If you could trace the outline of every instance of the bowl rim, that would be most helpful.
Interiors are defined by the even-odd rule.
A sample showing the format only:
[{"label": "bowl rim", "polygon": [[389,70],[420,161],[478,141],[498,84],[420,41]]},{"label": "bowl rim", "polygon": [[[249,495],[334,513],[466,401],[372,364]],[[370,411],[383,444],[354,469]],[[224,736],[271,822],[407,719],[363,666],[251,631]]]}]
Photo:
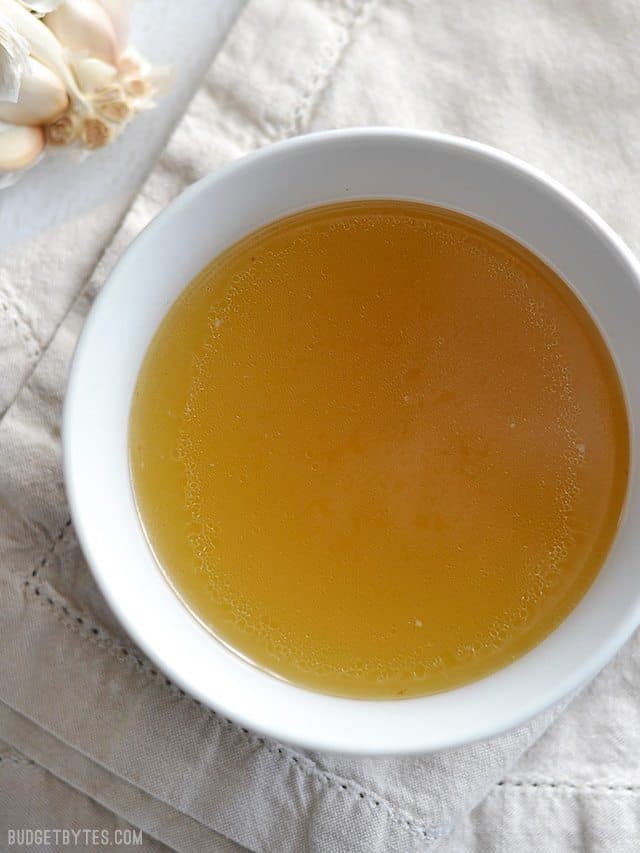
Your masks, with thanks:
[{"label": "bowl rim", "polygon": [[[381,743],[354,741],[352,731],[347,739],[310,726],[304,740],[290,737],[286,720],[265,725],[254,712],[227,704],[225,696],[212,697],[159,655],[145,633],[123,608],[109,581],[109,572],[96,548],[77,492],[74,459],[74,423],[80,366],[89,357],[94,327],[113,280],[118,276],[125,257],[144,243],[151,243],[168,222],[182,217],[194,199],[247,167],[288,151],[344,140],[396,140],[449,147],[463,151],[479,159],[492,161],[545,188],[554,199],[574,209],[591,228],[597,231],[621,261],[640,293],[640,264],[628,247],[606,222],[575,194],[537,168],[514,156],[489,145],[453,135],[393,127],[355,127],[344,129],[315,132],[273,143],[239,158],[195,182],[172,201],[140,232],[119,258],[93,303],[77,341],[70,368],[62,418],[63,467],[65,486],[74,526],[82,551],[100,591],[126,632],[136,644],[172,681],[206,706],[254,732],[308,749],[358,755],[406,755],[433,752],[497,736],[520,726],[593,678],[630,636],[640,622],[640,593],[629,615],[617,625],[577,667],[570,678],[556,679],[516,712],[498,714],[490,719],[478,720],[472,735],[457,736],[453,733],[437,733],[425,726],[411,742],[392,733]],[[388,706],[414,701],[405,699],[387,700],[355,700],[364,705],[383,703]],[[632,441],[629,482],[633,474],[635,449]],[[177,605],[185,606],[176,596]]]}]

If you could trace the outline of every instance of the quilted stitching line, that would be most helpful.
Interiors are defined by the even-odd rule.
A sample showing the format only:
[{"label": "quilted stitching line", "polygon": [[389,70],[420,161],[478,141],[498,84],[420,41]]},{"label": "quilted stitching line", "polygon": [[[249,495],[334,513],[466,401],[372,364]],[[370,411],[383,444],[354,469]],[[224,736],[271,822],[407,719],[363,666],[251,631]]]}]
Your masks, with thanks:
[{"label": "quilted stitching line", "polygon": [[605,795],[610,794],[640,794],[640,784],[623,784],[600,782],[586,782],[580,783],[562,780],[552,781],[522,780],[512,781],[503,780],[497,783],[496,787],[505,789],[509,788],[527,790],[556,791],[570,793],[593,794]]},{"label": "quilted stitching line", "polygon": [[343,57],[352,43],[359,23],[365,19],[376,0],[363,0],[355,6],[348,6],[346,10],[349,16],[347,22],[342,21],[342,33],[335,47],[333,56],[329,67],[315,75],[306,91],[302,95],[301,99],[294,112],[292,123],[284,130],[284,136],[288,136],[294,133],[302,133],[308,126],[313,116],[315,108],[320,100]]},{"label": "quilted stitching line", "polygon": [[71,526],[71,519],[69,517],[56,536],[52,541],[49,547],[41,559],[38,565],[31,573],[31,580],[27,579],[24,586],[28,587],[32,585],[33,580],[39,576],[39,572],[46,566],[50,558],[60,544],[65,538]]},{"label": "quilted stitching line", "polygon": [[[340,28],[333,44],[333,49],[326,50],[322,55],[323,62],[318,62],[288,122],[283,118],[274,122],[253,115],[254,130],[241,129],[236,125],[226,123],[218,114],[215,118],[216,126],[219,132],[229,140],[233,140],[241,155],[253,150],[262,144],[283,140],[294,134],[304,133],[308,127],[321,96],[326,91],[336,69],[354,39],[358,26],[379,0],[349,0],[340,4],[336,11],[328,16]],[[209,92],[211,99],[215,98],[215,86],[205,79],[203,86]],[[144,186],[141,193],[152,202]],[[199,173],[193,173],[192,180],[202,177]],[[255,127],[260,121],[261,127]]]},{"label": "quilted stitching line", "polygon": [[36,358],[41,354],[42,350],[40,343],[35,333],[29,324],[10,300],[4,293],[0,297],[0,307],[9,321],[17,331],[22,341],[26,344],[28,353],[32,358]]}]

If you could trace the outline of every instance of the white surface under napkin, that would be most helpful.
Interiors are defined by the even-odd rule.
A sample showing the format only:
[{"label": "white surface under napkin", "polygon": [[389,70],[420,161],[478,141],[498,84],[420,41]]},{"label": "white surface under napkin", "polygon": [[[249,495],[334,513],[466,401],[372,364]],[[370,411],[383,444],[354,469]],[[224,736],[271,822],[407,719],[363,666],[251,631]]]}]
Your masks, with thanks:
[{"label": "white surface under napkin", "polygon": [[[344,851],[563,853],[570,851],[636,851],[640,843],[640,703],[640,646],[637,637],[557,720],[557,709],[515,732],[485,743],[428,757],[366,760],[304,753],[250,734],[186,697],[132,647],[94,587],[72,532],[61,479],[59,435],[60,409],[69,357],[91,299],[117,256],[139,229],[188,183],[250,149],[298,132],[346,125],[393,124],[458,133],[497,145],[547,170],[592,203],[637,251],[640,246],[640,226],[637,221],[640,104],[640,13],[632,0],[566,0],[561,5],[547,0],[442,3],[438,0],[251,0],[89,284],[66,281],[65,300],[75,285],[80,294],[44,352],[0,360],[3,379],[36,364],[0,422],[0,739],[0,833],[21,818],[13,793],[28,769],[47,776],[50,817],[41,801],[25,805],[23,826],[36,821],[77,823],[72,798],[83,802],[82,820],[128,821],[175,850]],[[41,294],[31,302],[16,280],[10,310],[26,318],[44,310]],[[52,247],[51,263],[67,249],[60,245]]]}]

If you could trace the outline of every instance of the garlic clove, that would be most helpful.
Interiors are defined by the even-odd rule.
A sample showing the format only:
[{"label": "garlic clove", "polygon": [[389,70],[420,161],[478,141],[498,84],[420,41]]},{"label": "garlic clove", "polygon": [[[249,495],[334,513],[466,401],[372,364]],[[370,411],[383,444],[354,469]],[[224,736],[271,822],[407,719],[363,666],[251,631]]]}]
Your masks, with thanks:
[{"label": "garlic clove", "polygon": [[145,69],[143,69],[143,61],[137,52],[130,48],[118,58],[118,66],[120,73],[124,75],[133,75],[138,76],[142,74]]},{"label": "garlic clove", "polygon": [[119,55],[123,52],[128,45],[130,36],[131,10],[131,0],[99,0],[100,4],[106,11],[112,23],[116,37],[117,45]]},{"label": "garlic clove", "polygon": [[126,122],[133,114],[133,109],[129,102],[125,99],[121,99],[97,105],[97,110],[100,115],[109,121],[119,124]]},{"label": "garlic clove", "polygon": [[90,94],[107,86],[114,81],[117,75],[117,71],[115,67],[111,65],[93,57],[78,57],[73,60],[73,67],[79,84],[81,88],[85,93]]},{"label": "garlic clove", "polygon": [[23,75],[17,103],[0,102],[0,121],[23,125],[35,125],[46,124],[53,121],[67,109],[69,101],[65,87],[59,77],[35,59],[31,59],[29,63],[29,71]]},{"label": "garlic clove", "polygon": [[152,87],[148,78],[136,76],[125,79],[123,83],[124,91],[133,98],[144,98],[149,97],[152,93]]},{"label": "garlic clove", "polygon": [[104,121],[98,117],[87,117],[83,119],[80,131],[80,139],[84,147],[91,149],[99,148],[109,143],[113,137],[113,129]]},{"label": "garlic clove", "polygon": [[74,113],[67,112],[50,124],[46,126],[45,131],[47,143],[51,145],[60,146],[67,145],[76,140],[78,133],[78,121]]},{"label": "garlic clove", "polygon": [[35,127],[12,125],[0,125],[0,173],[7,173],[22,169],[34,163],[43,150],[44,144],[44,134],[41,128]]},{"label": "garlic clove", "polygon": [[121,124],[128,120],[132,115],[133,111],[132,107],[119,84],[113,84],[95,92],[93,99],[93,103],[98,113],[104,118],[115,123]]},{"label": "garlic clove", "polygon": [[66,2],[44,18],[44,22],[64,46],[75,52],[83,52],[115,66],[119,52],[115,31],[109,16],[103,7],[95,0],[66,0]]},{"label": "garlic clove", "polygon": [[86,108],[86,100],[80,91],[73,75],[65,59],[62,46],[50,29],[39,19],[15,0],[0,0],[0,15],[6,16],[21,36],[26,39],[29,44],[30,55],[52,70],[63,82],[69,94],[80,109]]},{"label": "garlic clove", "polygon": [[108,102],[120,99],[122,97],[123,91],[121,85],[117,82],[113,82],[113,83],[98,90],[94,93],[93,98],[94,103]]}]

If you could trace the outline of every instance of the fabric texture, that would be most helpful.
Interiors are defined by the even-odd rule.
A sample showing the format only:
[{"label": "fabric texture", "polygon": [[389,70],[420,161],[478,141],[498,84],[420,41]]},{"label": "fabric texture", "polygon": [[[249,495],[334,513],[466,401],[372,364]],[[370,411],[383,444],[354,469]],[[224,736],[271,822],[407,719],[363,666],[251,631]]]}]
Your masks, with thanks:
[{"label": "fabric texture", "polygon": [[[436,755],[397,759],[360,759],[299,751],[250,733],[186,697],[132,645],[98,593],[77,545],[64,496],[60,455],[60,413],[69,361],[86,312],[115,260],[140,229],[190,182],[254,148],[299,132],[351,125],[388,124],[457,133],[502,147],[552,174],[590,202],[633,247],[640,248],[640,227],[633,216],[638,192],[640,56],[635,48],[640,31],[640,10],[631,0],[526,1],[488,0],[481,6],[425,0],[253,0],[247,7],[181,123],[87,284],[85,263],[59,266],[60,285],[34,287],[28,258],[16,279],[9,270],[0,323],[3,414],[0,434],[0,737],[49,780],[42,796],[50,799],[51,819],[59,822],[71,795],[144,830],[153,842],[178,850],[326,851],[379,853],[439,850],[448,853],[637,850],[640,840],[640,709],[635,697],[640,681],[640,644],[637,636],[563,714],[556,708],[504,737]],[[73,228],[47,255],[47,264],[73,254]],[[19,814],[4,790],[11,820]],[[36,349],[29,331],[41,328]]]},{"label": "fabric texture", "polygon": [[[123,846],[133,849],[134,845],[123,842],[139,838],[135,846],[150,853],[166,853],[170,848],[134,827],[69,786],[35,762],[29,759],[0,740],[0,836],[4,848],[16,847],[44,853],[56,848],[57,839],[61,848],[68,847],[73,839],[79,849],[89,849],[93,841],[122,840]],[[67,838],[61,832],[57,837],[50,832],[56,828],[67,831]],[[32,834],[21,837],[18,831],[27,829]],[[12,840],[11,829],[15,834]]]}]

